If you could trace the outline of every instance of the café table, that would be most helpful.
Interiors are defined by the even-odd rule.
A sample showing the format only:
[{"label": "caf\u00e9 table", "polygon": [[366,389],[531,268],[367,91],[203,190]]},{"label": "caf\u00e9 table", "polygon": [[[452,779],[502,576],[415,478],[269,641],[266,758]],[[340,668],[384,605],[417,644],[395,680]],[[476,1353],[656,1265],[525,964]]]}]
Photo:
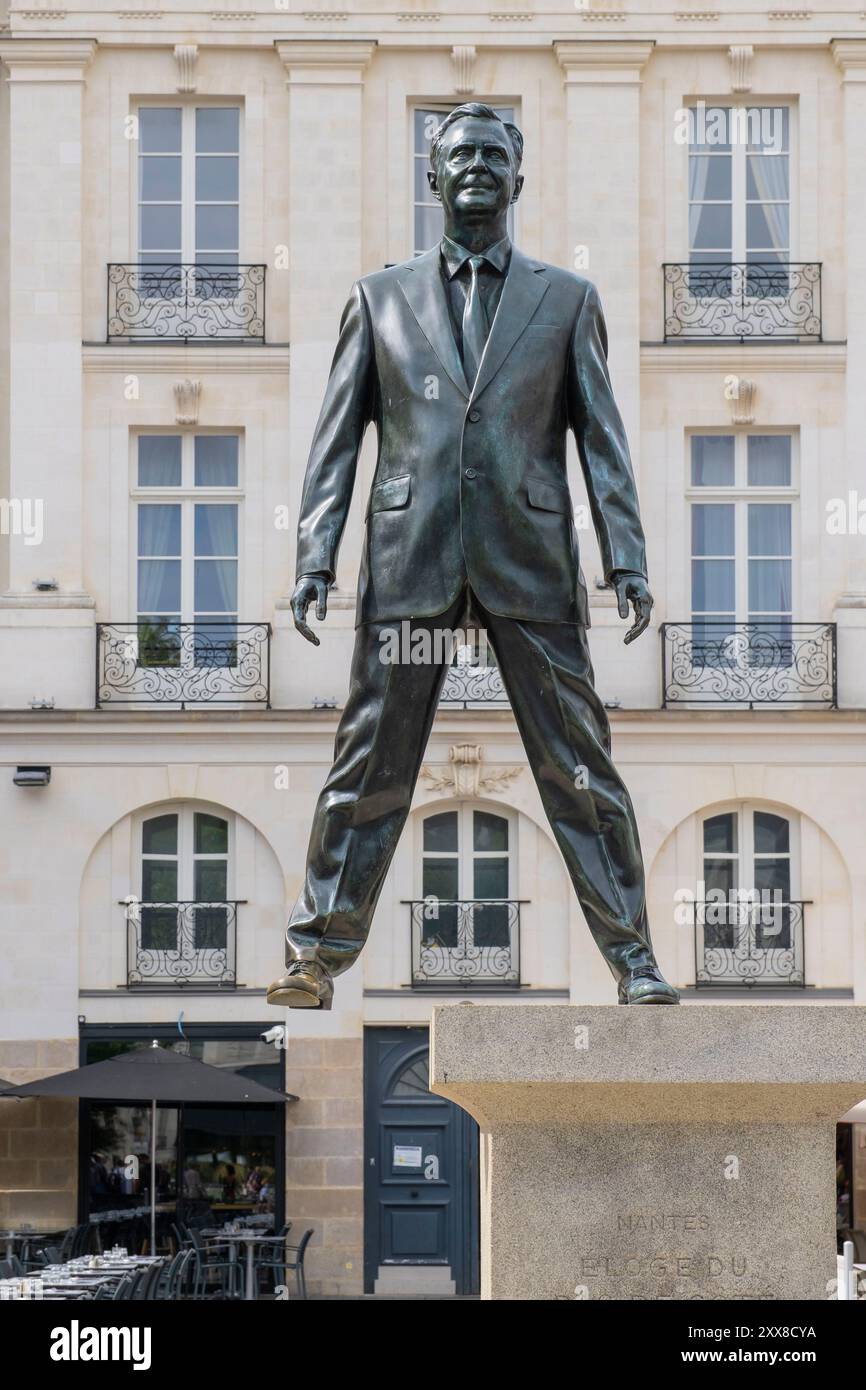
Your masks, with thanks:
[{"label": "caf\u00e9 table", "polygon": [[285,1244],[286,1236],[266,1236],[249,1229],[241,1232],[232,1232],[222,1231],[203,1234],[204,1238],[215,1243],[228,1243],[232,1253],[231,1258],[236,1259],[236,1248],[242,1244],[246,1246],[246,1267],[244,1297],[244,1301],[255,1301],[257,1296],[256,1279],[254,1259],[256,1246],[267,1244]]}]

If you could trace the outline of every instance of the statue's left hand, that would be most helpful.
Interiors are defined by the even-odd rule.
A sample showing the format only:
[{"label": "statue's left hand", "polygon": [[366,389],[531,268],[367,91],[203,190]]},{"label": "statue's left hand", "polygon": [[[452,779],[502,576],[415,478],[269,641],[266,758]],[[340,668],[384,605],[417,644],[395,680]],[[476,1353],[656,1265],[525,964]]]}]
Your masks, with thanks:
[{"label": "statue's left hand", "polygon": [[646,581],[642,576],[625,574],[615,578],[614,582],[618,603],[619,616],[623,619],[629,618],[629,602],[634,609],[635,621],[624,637],[625,644],[629,644],[642,634],[649,625],[652,607],[654,602]]}]

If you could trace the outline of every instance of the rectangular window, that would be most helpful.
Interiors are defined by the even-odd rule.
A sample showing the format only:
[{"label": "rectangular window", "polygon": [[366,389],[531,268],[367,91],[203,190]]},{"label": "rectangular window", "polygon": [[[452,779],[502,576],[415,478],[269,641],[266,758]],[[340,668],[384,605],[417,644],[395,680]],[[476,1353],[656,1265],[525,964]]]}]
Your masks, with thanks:
[{"label": "rectangular window", "polygon": [[[699,103],[689,111],[689,261],[694,270],[690,278],[691,287],[705,297],[769,298],[786,296],[789,291],[788,263],[792,260],[790,110],[783,106],[727,107]],[[747,267],[738,271],[731,265]]]},{"label": "rectangular window", "polygon": [[139,106],[138,207],[138,258],[140,263],[158,267],[164,277],[181,279],[171,267],[180,263],[215,266],[238,266],[240,246],[239,189],[240,109],[236,106]]},{"label": "rectangular window", "polygon": [[690,437],[690,559],[693,633],[695,643],[707,652],[716,648],[723,663],[726,642],[734,637],[737,623],[757,624],[758,640],[752,639],[750,660],[757,661],[762,649],[775,666],[781,658],[789,660],[794,601],[792,436],[785,434],[692,435]]},{"label": "rectangular window", "polygon": [[188,663],[200,668],[235,665],[239,608],[239,436],[235,434],[206,435],[139,435],[136,460],[137,558],[137,611],[141,662],[166,666]]},{"label": "rectangular window", "polygon": [[[443,214],[441,204],[432,196],[426,175],[430,167],[430,145],[437,127],[452,108],[444,104],[440,107],[415,108],[413,116],[413,219],[414,255],[419,255],[435,246],[443,234]],[[514,122],[515,114],[513,107],[494,106],[494,110],[503,121]],[[514,238],[514,206],[508,210],[508,236]]]}]

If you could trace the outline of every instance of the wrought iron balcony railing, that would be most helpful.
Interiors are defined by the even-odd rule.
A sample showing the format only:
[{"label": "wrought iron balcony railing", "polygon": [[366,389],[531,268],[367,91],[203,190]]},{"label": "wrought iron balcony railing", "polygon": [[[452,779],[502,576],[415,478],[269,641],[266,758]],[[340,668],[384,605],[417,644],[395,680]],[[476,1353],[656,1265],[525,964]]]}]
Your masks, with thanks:
[{"label": "wrought iron balcony railing", "polygon": [[804,947],[804,910],[807,902],[750,901],[744,898],[732,901],[694,903],[696,988],[726,987],[767,988],[776,987],[805,988]]},{"label": "wrought iron balcony railing", "polygon": [[180,622],[170,619],[97,624],[96,677],[96,709],[130,705],[152,705],[186,707],[218,704],[235,705],[251,704],[270,709],[270,655],[271,625],[266,622],[245,622],[207,618],[194,622]]},{"label": "wrought iron balcony railing", "polygon": [[720,262],[664,263],[664,337],[666,342],[734,340],[742,343],[765,341],[820,341],[822,336],[821,309],[821,263],[769,262]]},{"label": "wrought iron balcony railing", "polygon": [[825,708],[837,707],[836,624],[793,622],[776,618],[741,623],[720,619],[700,619],[689,622],[669,622],[661,624],[663,679],[662,708],[696,705],[744,705],[750,708],[769,705],[815,705]]},{"label": "wrought iron balcony railing", "polygon": [[171,983],[181,986],[188,984],[216,984],[227,987],[236,985],[236,941],[237,909],[241,901],[148,903],[132,899],[124,903],[127,921],[127,985]]},{"label": "wrought iron balcony railing", "polygon": [[107,336],[109,343],[124,343],[168,341],[227,342],[261,345],[265,340],[265,264],[228,265],[167,262],[163,263],[111,263],[108,267],[108,310]]},{"label": "wrought iron balcony railing", "polygon": [[508,707],[509,701],[498,665],[472,665],[458,661],[451,665],[447,671],[439,702],[440,707],[466,709],[478,704]]},{"label": "wrought iron balcony railing", "polygon": [[429,897],[409,902],[411,921],[411,980],[413,986],[480,988],[486,986],[519,986],[520,900],[447,900]]}]

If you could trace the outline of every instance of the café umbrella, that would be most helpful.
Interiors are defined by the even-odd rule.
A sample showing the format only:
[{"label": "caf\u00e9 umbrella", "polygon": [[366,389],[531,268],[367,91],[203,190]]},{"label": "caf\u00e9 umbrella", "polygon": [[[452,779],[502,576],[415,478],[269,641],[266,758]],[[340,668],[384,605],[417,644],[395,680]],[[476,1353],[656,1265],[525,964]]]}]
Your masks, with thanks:
[{"label": "caf\u00e9 umbrella", "polygon": [[151,1251],[155,1252],[156,1201],[156,1111],[158,1102],[221,1104],[238,1103],[256,1104],[284,1102],[298,1098],[267,1087],[236,1072],[210,1065],[180,1053],[161,1047],[155,1040],[150,1048],[131,1051],[106,1060],[0,1091],[4,1098],[45,1096],[128,1102],[149,1102],[151,1107],[150,1160],[150,1229]]}]

